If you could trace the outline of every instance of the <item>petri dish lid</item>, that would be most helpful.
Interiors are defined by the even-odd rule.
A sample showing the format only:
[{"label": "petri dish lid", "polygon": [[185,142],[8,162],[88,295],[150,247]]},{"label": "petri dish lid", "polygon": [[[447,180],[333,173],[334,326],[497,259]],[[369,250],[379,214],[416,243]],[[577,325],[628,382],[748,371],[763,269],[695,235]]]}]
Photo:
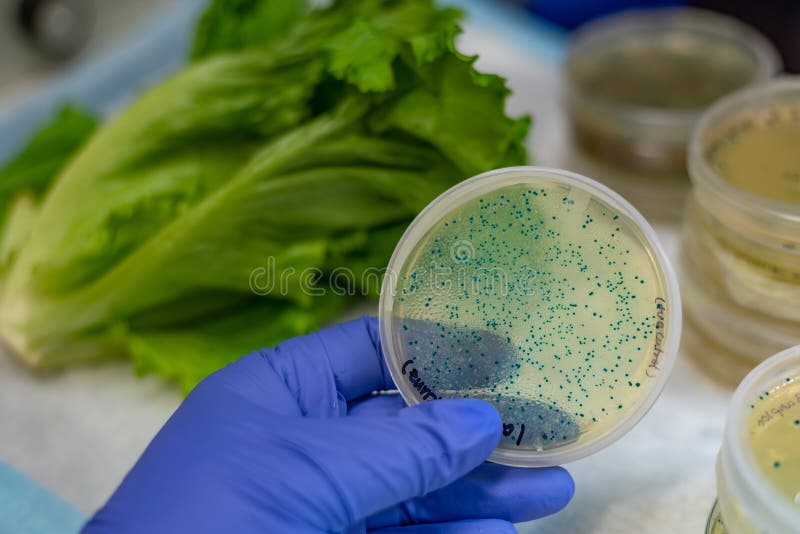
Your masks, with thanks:
[{"label": "petri dish lid", "polygon": [[632,206],[605,186],[572,172],[540,167],[512,167],[478,175],[444,192],[419,214],[399,241],[388,266],[380,301],[380,334],[387,366],[403,398],[411,405],[440,398],[478,398],[492,403],[503,418],[503,438],[489,460],[515,466],[549,466],[573,461],[602,449],[630,430],[652,405],[668,379],[676,354],[680,335],[681,307],[675,275],[650,226]]},{"label": "petri dish lid", "polygon": [[[767,133],[770,142],[767,146],[777,151],[783,146],[781,136],[774,137],[776,129],[795,128],[800,118],[800,76],[784,76],[737,91],[717,101],[703,116],[694,129],[688,148],[688,167],[691,180],[705,208],[713,212],[714,216],[738,233],[785,254],[800,249],[800,203],[792,202],[792,176],[798,171],[789,163],[787,168],[775,173],[774,167],[784,162],[780,153],[773,163],[767,160],[761,165],[759,159],[765,160],[764,149],[758,150],[759,158],[749,158],[749,162],[758,169],[749,181],[741,179],[738,186],[724,176],[721,170],[732,165],[728,157],[715,162],[721,151],[740,155],[733,161],[742,162],[741,142],[755,132]],[[741,180],[745,185],[762,184],[769,186],[763,190],[783,193],[778,199],[751,192],[750,187],[742,188]],[[764,169],[765,165],[772,167],[772,172]]]},{"label": "petri dish lid", "polygon": [[[762,532],[795,532],[800,516],[797,500],[800,496],[796,473],[800,467],[796,436],[800,422],[800,344],[786,349],[764,361],[752,370],[738,386],[731,400],[720,456],[720,465],[725,475],[727,490],[737,497],[739,514],[745,515]],[[721,502],[724,516],[731,506]]]},{"label": "petri dish lid", "polygon": [[634,9],[612,14],[587,23],[574,33],[564,69],[568,90],[583,106],[584,119],[591,118],[596,126],[621,136],[686,143],[693,125],[705,109],[720,97],[742,87],[768,79],[781,70],[780,57],[771,42],[754,29],[736,19],[713,11],[683,7],[656,7],[644,9]]}]

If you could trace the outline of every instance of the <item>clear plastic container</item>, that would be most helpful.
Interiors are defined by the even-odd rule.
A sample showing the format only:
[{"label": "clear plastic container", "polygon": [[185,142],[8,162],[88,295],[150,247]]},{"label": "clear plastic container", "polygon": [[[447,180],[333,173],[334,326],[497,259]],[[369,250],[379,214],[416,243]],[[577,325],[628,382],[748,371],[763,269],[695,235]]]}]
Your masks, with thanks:
[{"label": "clear plastic container", "polygon": [[772,45],[753,29],[731,18],[712,12],[687,8],[658,8],[625,12],[589,23],[576,32],[565,67],[568,108],[576,141],[587,153],[621,168],[652,173],[685,173],[686,148],[693,126],[705,109],[718,98],[742,87],[772,77],[781,67],[779,56]]},{"label": "clear plastic container", "polygon": [[719,504],[715,501],[706,523],[705,534],[726,534],[725,526],[722,520],[719,508]]},{"label": "clear plastic container", "polygon": [[381,339],[387,365],[401,394],[409,405],[439,398],[479,398],[495,404],[503,421],[503,438],[490,460],[518,466],[544,466],[571,462],[607,446],[633,427],[653,404],[667,380],[676,355],[680,335],[681,305],[675,276],[650,226],[625,200],[597,182],[567,171],[536,167],[515,167],[482,174],[455,186],[433,201],[411,224],[396,247],[385,276],[380,306]]},{"label": "clear plastic container", "polygon": [[731,403],[722,444],[717,460],[717,486],[718,498],[709,518],[706,531],[710,533],[744,534],[797,532],[800,527],[800,449],[797,445],[800,441],[800,345],[786,350],[764,361],[749,374],[736,390]]},{"label": "clear plastic container", "polygon": [[688,349],[700,362],[737,382],[756,364],[775,352],[800,343],[800,150],[800,77],[777,79],[730,95],[713,106],[698,124],[690,143],[688,160],[693,192],[684,219],[680,262],[681,282],[690,337],[699,341]]}]

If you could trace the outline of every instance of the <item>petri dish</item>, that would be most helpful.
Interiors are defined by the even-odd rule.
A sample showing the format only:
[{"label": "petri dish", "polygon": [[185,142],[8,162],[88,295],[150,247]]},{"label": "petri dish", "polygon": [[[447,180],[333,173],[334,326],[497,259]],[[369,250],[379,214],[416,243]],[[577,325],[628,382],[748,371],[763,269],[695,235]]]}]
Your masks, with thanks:
[{"label": "petri dish", "polygon": [[753,29],[729,17],[709,11],[689,8],[656,8],[627,11],[590,22],[575,33],[564,69],[567,91],[567,103],[576,141],[586,153],[622,167],[648,173],[685,173],[686,147],[694,124],[706,108],[719,98],[745,86],[770,78],[781,69],[779,56],[769,41]]},{"label": "petri dish", "polygon": [[717,503],[719,520],[728,534],[767,532],[793,532],[800,523],[800,449],[796,446],[800,439],[800,345],[788,349],[764,361],[742,381],[732,399],[722,445],[717,461]]},{"label": "petri dish", "polygon": [[720,513],[718,502],[715,501],[710,512],[706,522],[705,534],[726,534],[725,526]]},{"label": "petri dish", "polygon": [[478,398],[494,404],[501,416],[504,436],[489,460],[515,466],[548,466],[576,460],[607,446],[629,430],[650,408],[664,386],[674,361],[680,336],[681,308],[676,279],[651,227],[625,200],[598,182],[567,171],[538,167],[515,167],[488,172],[461,183],[439,196],[413,221],[397,245],[384,278],[380,306],[381,339],[387,366],[398,388],[408,405],[441,398]]},{"label": "petri dish", "polygon": [[686,210],[681,240],[681,279],[687,320],[706,340],[688,352],[699,361],[709,360],[707,367],[716,375],[736,373],[736,383],[752,368],[771,354],[800,343],[800,155],[796,148],[800,142],[800,76],[778,78],[734,93],[714,104],[698,123],[689,146],[689,169],[693,190]]}]

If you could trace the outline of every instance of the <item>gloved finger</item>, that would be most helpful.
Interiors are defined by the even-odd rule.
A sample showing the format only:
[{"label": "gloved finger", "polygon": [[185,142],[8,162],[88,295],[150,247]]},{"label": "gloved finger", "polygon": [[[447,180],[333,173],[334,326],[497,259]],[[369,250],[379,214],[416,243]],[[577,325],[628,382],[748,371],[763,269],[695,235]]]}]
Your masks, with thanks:
[{"label": "gloved finger", "polygon": [[377,528],[391,525],[448,521],[466,518],[496,518],[514,522],[528,521],[555,513],[567,505],[574,493],[574,483],[569,473],[561,467],[538,468],[534,469],[509,467],[490,463],[485,463],[464,477],[445,487],[427,495],[404,502],[380,512],[369,518],[366,525],[370,528]]},{"label": "gloved finger", "polygon": [[240,359],[208,377],[198,388],[219,391],[234,391],[270,412],[296,416],[333,417],[345,414],[348,400],[364,396],[376,390],[394,389],[394,384],[383,362],[380,346],[377,318],[363,317],[356,320],[285,341],[270,349],[262,349]]},{"label": "gloved finger", "polygon": [[391,527],[378,529],[368,531],[372,534],[516,534],[517,531],[513,524],[503,520],[497,519],[481,519],[477,520],[466,520],[453,522]]},{"label": "gloved finger", "polygon": [[300,395],[306,390],[315,387],[319,383],[321,373],[327,373],[333,378],[337,391],[347,400],[355,399],[376,390],[395,389],[394,385],[383,360],[380,344],[377,318],[364,316],[359,319],[337,325],[307,335],[286,340],[272,349],[263,350],[262,354],[277,372],[285,378],[288,385]]},{"label": "gloved finger", "polygon": [[377,415],[391,415],[395,414],[400,410],[406,407],[406,403],[399,394],[377,394],[360,398],[355,401],[348,404],[348,416]]},{"label": "gloved finger", "polygon": [[[434,491],[469,473],[486,459],[499,442],[501,435],[501,423],[498,413],[489,403],[476,400],[437,400],[401,410],[394,415],[318,419],[300,418],[281,430],[281,443],[302,443],[302,447],[287,448],[280,461],[264,457],[265,466],[250,466],[257,472],[269,472],[270,485],[264,487],[265,501],[290,503],[302,510],[315,510],[315,523],[322,530],[339,531],[393,505]],[[303,480],[303,484],[274,484],[282,480]]]}]

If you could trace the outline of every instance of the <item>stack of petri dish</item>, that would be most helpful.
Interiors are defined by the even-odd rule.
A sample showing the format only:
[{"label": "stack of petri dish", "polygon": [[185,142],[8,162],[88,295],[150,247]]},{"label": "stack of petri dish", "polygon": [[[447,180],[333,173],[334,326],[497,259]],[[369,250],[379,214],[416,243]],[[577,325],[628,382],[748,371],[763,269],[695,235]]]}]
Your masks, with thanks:
[{"label": "stack of petri dish", "polygon": [[680,265],[681,284],[687,318],[684,339],[689,353],[713,374],[735,384],[752,368],[771,354],[800,343],[800,78],[782,78],[727,96],[712,107],[697,126],[689,147],[689,168],[693,189],[683,226]]},{"label": "stack of petri dish", "polygon": [[603,185],[571,172],[538,167],[516,167],[489,172],[456,185],[436,199],[413,221],[395,249],[384,282],[380,306],[381,339],[387,365],[402,396],[410,404],[441,398],[478,398],[494,404],[503,419],[503,438],[490,460],[517,466],[547,466],[573,461],[605,447],[631,429],[650,408],[664,386],[676,356],[680,336],[681,304],[675,276],[650,226],[630,204]]},{"label": "stack of petri dish", "polygon": [[567,110],[578,150],[571,155],[570,167],[583,170],[614,186],[650,217],[673,218],[679,217],[687,189],[686,170],[686,149],[693,127],[707,107],[719,98],[745,86],[768,79],[780,70],[780,60],[773,46],[759,33],[734,19],[708,11],[686,8],[659,8],[624,12],[585,25],[575,34],[564,68]]},{"label": "stack of petri dish", "polygon": [[707,534],[744,534],[797,532],[800,527],[800,402],[800,346],[796,346],[770,358],[754,369],[739,386],[732,400],[722,444],[717,460],[717,501],[708,519],[706,530]]}]

